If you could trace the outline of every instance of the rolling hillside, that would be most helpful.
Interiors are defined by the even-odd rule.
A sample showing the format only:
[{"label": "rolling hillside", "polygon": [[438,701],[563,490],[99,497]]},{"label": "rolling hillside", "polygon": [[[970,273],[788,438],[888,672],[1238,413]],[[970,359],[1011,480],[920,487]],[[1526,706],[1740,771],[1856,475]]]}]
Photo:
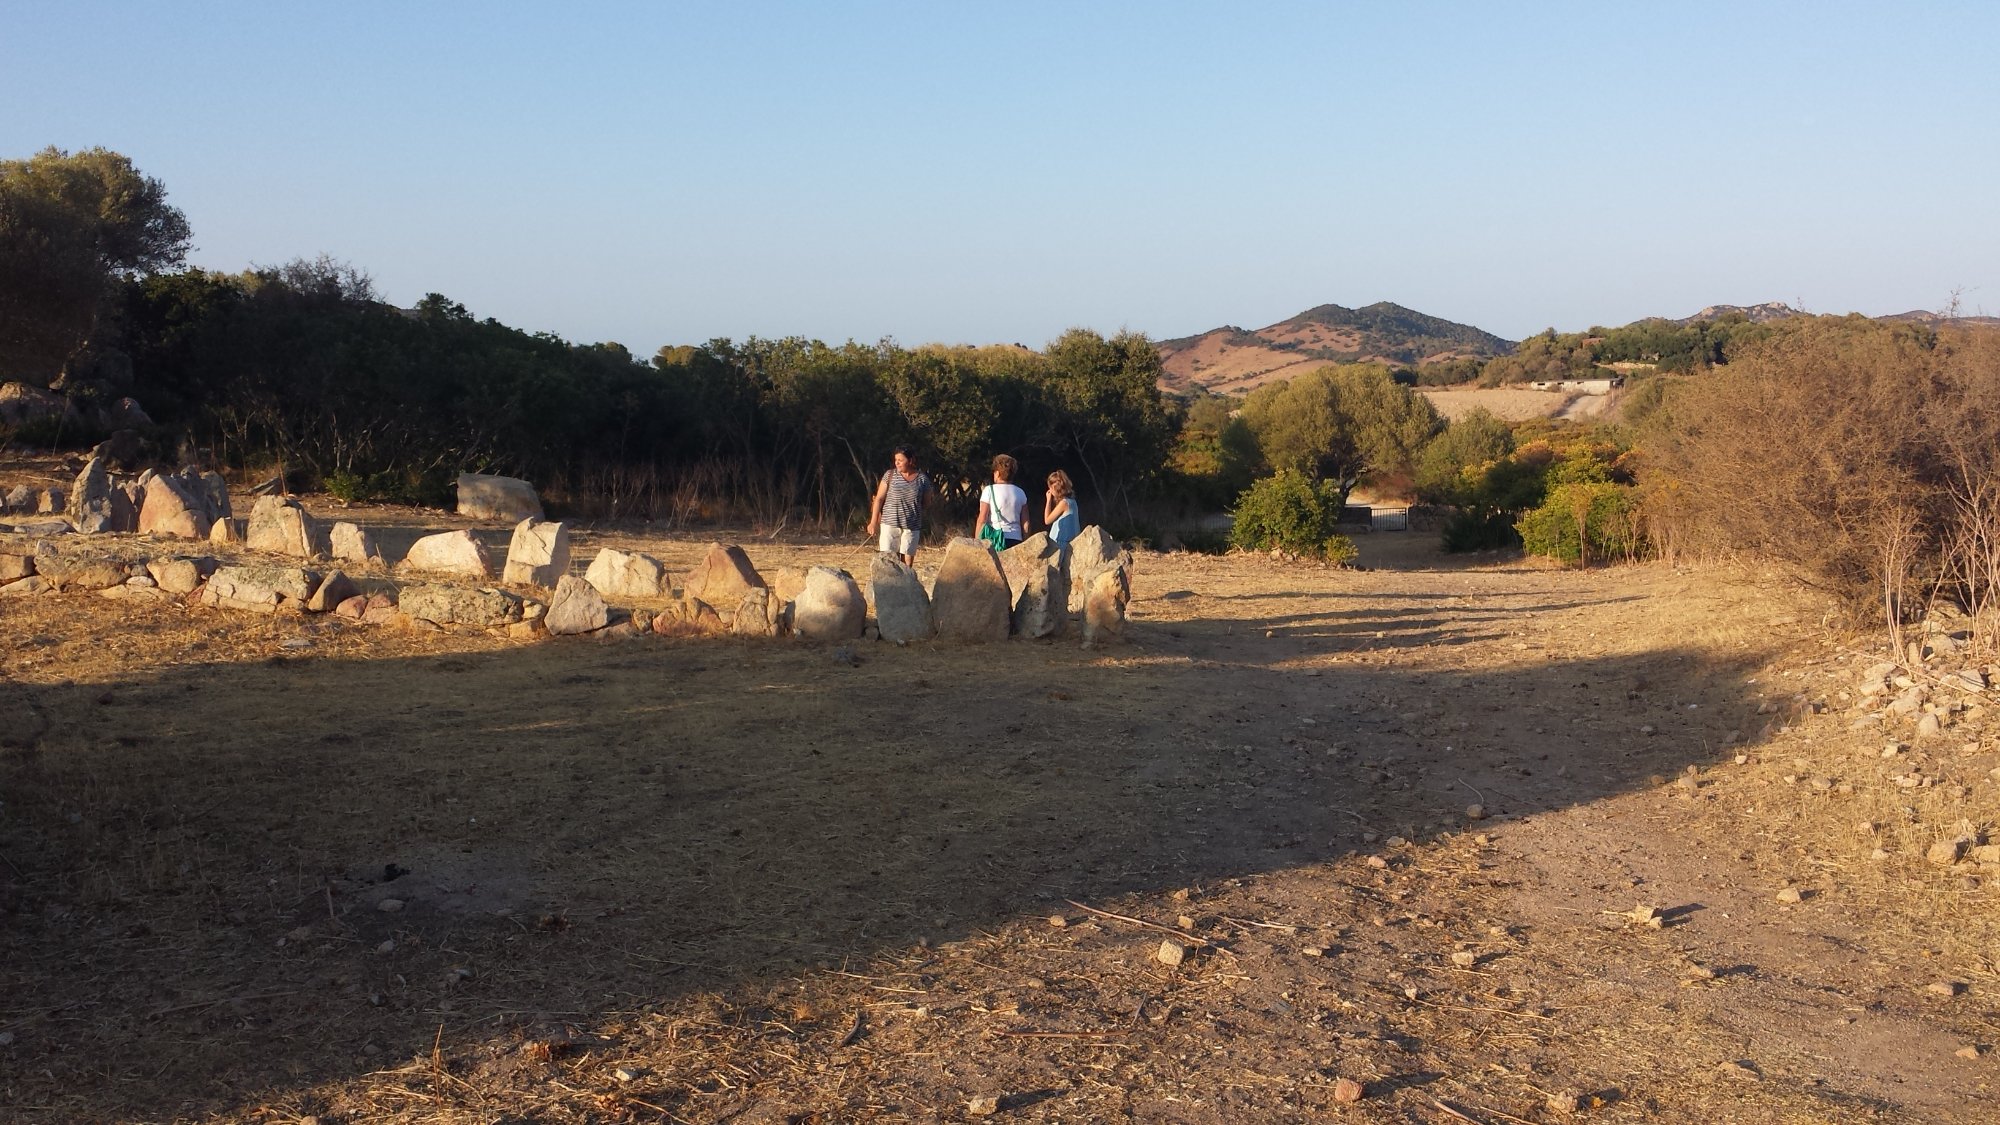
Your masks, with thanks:
[{"label": "rolling hillside", "polygon": [[1357,310],[1331,304],[1315,307],[1288,319],[1251,332],[1231,325],[1159,344],[1165,389],[1183,391],[1201,387],[1220,393],[1240,393],[1271,381],[1281,380],[1323,364],[1377,360],[1398,364],[1414,364],[1464,356],[1485,357],[1507,354],[1513,343],[1474,327],[1423,314],[1389,302],[1378,302]]}]

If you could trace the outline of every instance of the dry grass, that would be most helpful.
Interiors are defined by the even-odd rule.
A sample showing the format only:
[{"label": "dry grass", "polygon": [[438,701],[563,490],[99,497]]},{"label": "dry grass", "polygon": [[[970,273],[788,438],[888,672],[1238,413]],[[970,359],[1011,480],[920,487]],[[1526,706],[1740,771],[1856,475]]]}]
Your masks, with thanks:
[{"label": "dry grass", "polygon": [[[1869,658],[1826,642],[1817,613],[1755,576],[1649,567],[1577,573],[1512,562],[1444,568],[1384,534],[1363,550],[1422,568],[1352,572],[1181,554],[1141,559],[1133,644],[1100,652],[1025,642],[994,649],[865,646],[855,669],[810,646],[733,640],[538,644],[61,597],[0,604],[0,1032],[0,1105],[19,1120],[738,1122],[963,1119],[969,1098],[996,1096],[1008,1121],[1555,1121],[1550,1095],[1579,1094],[1585,1121],[1984,1121],[1992,1058],[1957,1059],[1956,1048],[1999,1041],[1990,892],[1921,861],[1935,824],[1994,819],[1993,736],[1967,711],[1938,746],[1912,750],[1940,780],[1910,800],[1883,783],[1879,732],[1848,732],[1845,691]],[[759,564],[866,561],[855,543],[756,543]],[[684,569],[701,545],[622,530],[579,539],[651,550]],[[1184,932],[1193,955],[1177,969],[1154,960],[1164,929]],[[1615,917],[1638,903],[1667,913],[1658,930]],[[1336,1105],[1338,1078],[1364,1082],[1363,1102]],[[1923,991],[1947,974],[1968,987],[1950,1000]],[[1814,891],[1795,905],[1775,900],[1785,882]]]}]

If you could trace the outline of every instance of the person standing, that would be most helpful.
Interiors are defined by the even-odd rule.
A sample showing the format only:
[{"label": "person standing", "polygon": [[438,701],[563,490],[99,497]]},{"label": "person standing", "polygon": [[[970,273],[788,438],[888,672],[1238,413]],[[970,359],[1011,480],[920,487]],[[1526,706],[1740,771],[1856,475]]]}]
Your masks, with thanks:
[{"label": "person standing", "polygon": [[1069,543],[1079,535],[1081,530],[1080,517],[1074,494],[1074,486],[1065,471],[1058,470],[1049,474],[1045,496],[1045,522],[1049,528],[1049,537],[1052,543],[1059,546]]},{"label": "person standing", "polygon": [[[1010,482],[1018,467],[1016,459],[1004,453],[995,457],[992,463],[993,482],[981,490],[978,526],[981,537],[997,550],[1004,550],[1023,541],[1029,524],[1026,492]],[[992,533],[997,531],[997,543]]]},{"label": "person standing", "polygon": [[879,535],[878,543],[880,552],[896,556],[907,565],[914,565],[914,555],[921,537],[931,487],[927,475],[919,469],[913,453],[906,447],[897,447],[894,452],[894,466],[882,476],[874,495],[868,532],[871,537]]}]

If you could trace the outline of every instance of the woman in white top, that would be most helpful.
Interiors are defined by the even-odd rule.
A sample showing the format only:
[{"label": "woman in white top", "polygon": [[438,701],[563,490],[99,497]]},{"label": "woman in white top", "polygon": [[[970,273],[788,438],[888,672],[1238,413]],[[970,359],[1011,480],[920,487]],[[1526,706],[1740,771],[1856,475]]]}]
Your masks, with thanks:
[{"label": "woman in white top", "polygon": [[978,525],[984,539],[991,540],[989,529],[997,530],[1002,542],[993,545],[1001,551],[1025,539],[1029,524],[1026,492],[1010,482],[1017,469],[1017,460],[1008,454],[999,454],[992,462],[993,483],[981,489]]}]

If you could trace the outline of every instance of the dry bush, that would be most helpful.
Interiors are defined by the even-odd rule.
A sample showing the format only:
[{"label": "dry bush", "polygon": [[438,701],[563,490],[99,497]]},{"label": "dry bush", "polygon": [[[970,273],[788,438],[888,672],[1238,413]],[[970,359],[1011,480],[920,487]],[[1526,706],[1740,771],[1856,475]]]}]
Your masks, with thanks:
[{"label": "dry bush", "polygon": [[1655,534],[1680,549],[1745,550],[1789,565],[1804,582],[1833,594],[1859,619],[1875,615],[1893,634],[1933,597],[1946,596],[1977,610],[1992,605],[2000,558],[2000,411],[2000,351],[1994,332],[1931,330],[1852,317],[1802,320],[1705,379],[1687,381],[1656,416],[1647,436],[1649,491],[1673,503],[1655,507]]}]

